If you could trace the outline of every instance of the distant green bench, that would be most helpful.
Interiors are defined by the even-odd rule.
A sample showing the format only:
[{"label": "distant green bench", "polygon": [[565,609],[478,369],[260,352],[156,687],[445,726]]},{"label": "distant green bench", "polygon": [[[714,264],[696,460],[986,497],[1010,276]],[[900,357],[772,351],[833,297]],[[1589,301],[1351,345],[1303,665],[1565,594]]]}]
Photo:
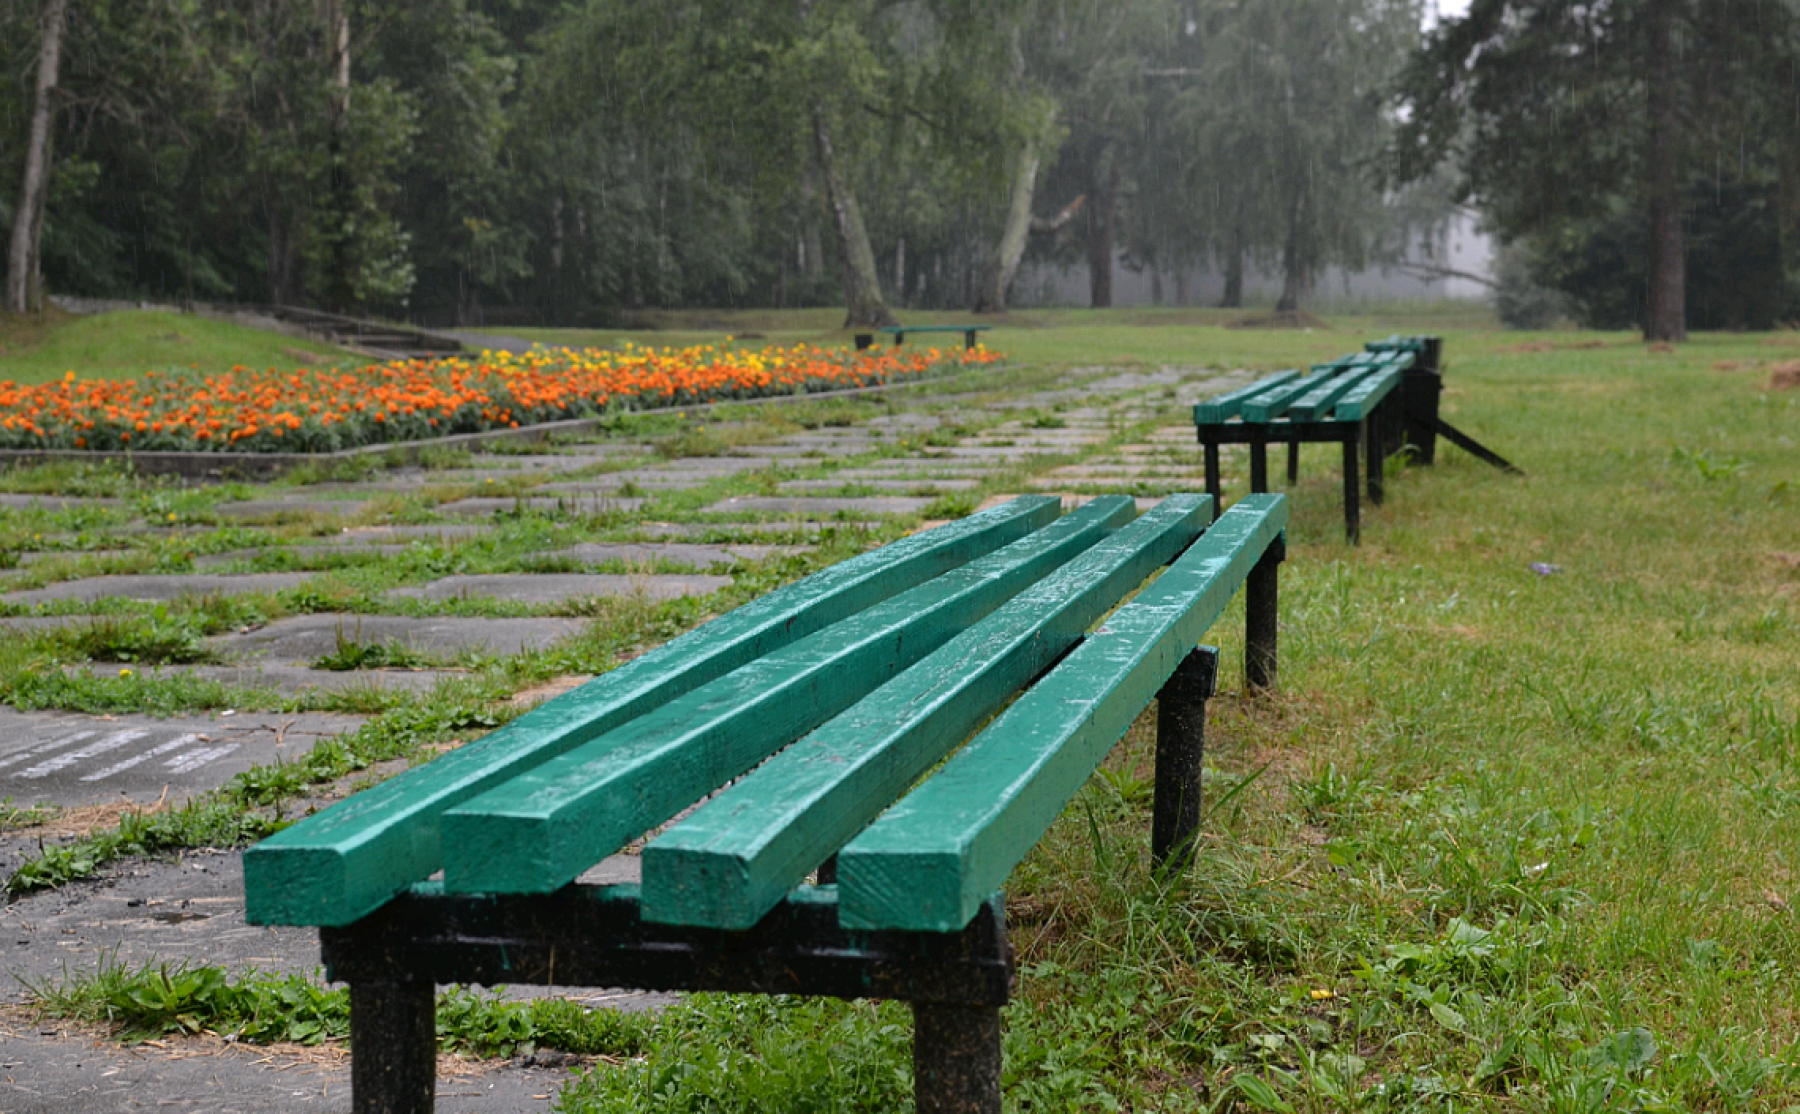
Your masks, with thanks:
[{"label": "distant green bench", "polygon": [[[1056,497],[1028,496],[843,562],[740,607],[463,747],[301,821],[245,852],[247,916],[255,924],[318,925],[328,977],[350,983],[354,1110],[426,1114],[434,1103],[434,987],[444,983],[529,984],[891,998],[913,1003],[916,1107],[924,1111],[999,1111],[1000,1018],[1013,978],[1001,886],[1137,716],[1160,697],[1151,853],[1170,867],[1187,863],[1198,824],[1203,719],[1217,669],[1216,651],[1198,644],[1240,587],[1246,587],[1246,684],[1275,684],[1277,569],[1285,551],[1286,497],[1251,496],[1214,521],[1210,498],[1175,494],[1139,517],[1129,497],[1102,496],[1063,516]],[[579,874],[699,802],[700,806],[647,843],[637,885],[578,885]]]},{"label": "distant green bench", "polygon": [[[937,325],[933,326],[895,326],[878,328],[878,332],[892,335],[895,347],[902,345],[908,334],[931,333],[959,333],[963,335],[966,349],[973,349],[977,343],[977,334],[989,330],[992,326],[984,325]],[[873,340],[872,334],[858,334],[856,338],[856,346],[859,350],[869,347]]]},{"label": "distant green bench", "polygon": [[1220,505],[1222,488],[1219,447],[1223,444],[1249,445],[1251,492],[1268,492],[1267,445],[1286,444],[1288,484],[1297,482],[1300,444],[1333,441],[1342,445],[1344,512],[1347,538],[1354,543],[1360,536],[1360,499],[1365,479],[1370,503],[1382,504],[1385,459],[1403,451],[1425,465],[1434,462],[1436,436],[1442,435],[1487,462],[1511,472],[1519,470],[1443,420],[1438,413],[1441,390],[1441,338],[1396,336],[1366,344],[1365,349],[1313,367],[1308,374],[1288,369],[1194,406],[1197,439],[1203,447],[1207,490]]}]

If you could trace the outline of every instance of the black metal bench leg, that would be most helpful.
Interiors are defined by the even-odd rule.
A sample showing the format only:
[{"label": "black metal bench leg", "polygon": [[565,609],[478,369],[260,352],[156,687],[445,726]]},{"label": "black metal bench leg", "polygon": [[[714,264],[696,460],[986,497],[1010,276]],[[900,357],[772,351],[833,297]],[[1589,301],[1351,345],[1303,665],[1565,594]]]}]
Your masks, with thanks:
[{"label": "black metal bench leg", "polygon": [[436,1036],[435,1029],[435,984],[411,981],[384,982],[358,981],[350,986],[352,1067],[352,1100],[354,1114],[432,1114],[435,1104]]},{"label": "black metal bench leg", "polygon": [[1265,493],[1269,490],[1267,470],[1267,440],[1260,430],[1252,438],[1249,443],[1251,459],[1251,492],[1256,493]]},{"label": "black metal bench leg", "polygon": [[1215,693],[1218,653],[1214,647],[1199,646],[1182,661],[1159,692],[1155,765],[1155,782],[1151,846],[1153,864],[1176,872],[1186,868],[1193,859],[1193,844],[1200,822],[1206,703]]},{"label": "black metal bench leg", "polygon": [[1300,448],[1300,443],[1297,438],[1288,441],[1287,466],[1287,484],[1290,488],[1296,485],[1298,481],[1298,468]]},{"label": "black metal bench leg", "polygon": [[991,1006],[915,1002],[912,1006],[914,1018],[914,1095],[917,1114],[997,1114],[1001,1111],[1000,1078],[1002,1048],[1000,1008]]},{"label": "black metal bench leg", "polygon": [[1204,443],[1203,449],[1206,489],[1212,500],[1212,517],[1215,522],[1222,512],[1222,487],[1219,443],[1209,440]]},{"label": "black metal bench leg", "polygon": [[1364,466],[1367,474],[1368,497],[1371,505],[1379,507],[1384,501],[1384,477],[1385,459],[1382,452],[1382,423],[1378,412],[1361,423],[1365,452]]},{"label": "black metal bench leg", "polygon": [[1347,539],[1353,544],[1359,542],[1360,530],[1360,480],[1358,464],[1359,435],[1353,427],[1343,439],[1343,491]]},{"label": "black metal bench leg", "polygon": [[1271,690],[1276,686],[1278,657],[1278,569],[1285,556],[1285,534],[1269,546],[1251,571],[1246,582],[1246,635],[1245,678],[1248,689]]}]

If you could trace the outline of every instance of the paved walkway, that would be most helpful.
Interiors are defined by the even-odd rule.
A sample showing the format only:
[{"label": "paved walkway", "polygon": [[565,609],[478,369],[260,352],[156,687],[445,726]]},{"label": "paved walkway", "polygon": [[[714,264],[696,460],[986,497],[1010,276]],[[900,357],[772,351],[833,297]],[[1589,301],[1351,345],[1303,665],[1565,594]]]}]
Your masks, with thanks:
[{"label": "paved walkway", "polygon": [[[1231,380],[1198,368],[1126,373],[1094,368],[1032,395],[984,391],[978,378],[893,393],[892,401],[761,408],[739,421],[708,411],[652,426],[644,436],[599,433],[534,447],[446,453],[428,465],[315,482],[97,493],[32,490],[29,474],[0,473],[0,531],[13,567],[0,573],[0,628],[43,649],[43,670],[101,689],[152,681],[226,685],[256,708],[287,700],[336,710],[283,713],[223,709],[163,717],[0,708],[0,800],[55,808],[46,827],[0,831],[0,876],[68,833],[115,822],[123,809],[179,802],[253,766],[284,760],[363,722],[355,697],[374,703],[387,688],[455,694],[512,655],[551,655],[668,599],[711,596],[749,574],[761,585],[784,576],[782,562],[847,533],[870,541],[1022,493],[1060,492],[1069,500],[1121,490],[1149,505],[1170,492],[1203,488],[1190,407]],[[89,880],[0,908],[6,975],[0,982],[0,1008],[25,1001],[25,985],[92,969],[103,960],[313,971],[318,957],[312,932],[245,926],[236,852],[197,850],[170,860],[128,860]],[[331,1057],[231,1053],[196,1061],[195,1043],[128,1051],[17,1012],[0,1012],[0,1109],[10,1114],[158,1109],[348,1110],[348,1068]],[[516,1063],[442,1086],[439,1110],[545,1110],[560,1072]],[[144,666],[131,659],[82,661],[70,646],[123,646],[160,634],[203,650],[203,664]],[[202,638],[181,624],[191,613],[230,617],[223,630]],[[657,999],[576,992],[595,1004],[643,1006]]]}]

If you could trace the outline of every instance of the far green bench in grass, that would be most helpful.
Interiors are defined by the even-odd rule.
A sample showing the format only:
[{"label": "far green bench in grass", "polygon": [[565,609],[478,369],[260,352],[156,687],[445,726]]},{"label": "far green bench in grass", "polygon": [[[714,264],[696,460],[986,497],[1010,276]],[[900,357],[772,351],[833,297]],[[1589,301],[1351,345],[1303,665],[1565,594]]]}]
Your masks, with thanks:
[{"label": "far green bench in grass", "polygon": [[1514,473],[1519,470],[1441,419],[1437,411],[1441,391],[1441,338],[1396,336],[1366,344],[1365,349],[1313,367],[1308,375],[1296,370],[1281,371],[1251,385],[1201,402],[1193,408],[1197,437],[1203,448],[1207,491],[1218,501],[1222,491],[1219,445],[1248,444],[1251,492],[1268,492],[1267,445],[1286,444],[1288,484],[1297,482],[1300,444],[1333,441],[1342,445],[1344,511],[1347,537],[1354,543],[1360,536],[1360,498],[1365,471],[1368,499],[1376,506],[1382,503],[1385,459],[1404,451],[1425,465],[1435,461],[1435,438],[1440,434],[1487,462]]},{"label": "far green bench in grass", "polygon": [[[1152,856],[1171,867],[1187,863],[1198,822],[1203,716],[1216,671],[1216,650],[1198,645],[1240,587],[1246,587],[1246,684],[1269,688],[1276,678],[1277,567],[1285,552],[1286,498],[1252,495],[1215,520],[1209,496],[1176,494],[1139,517],[1127,496],[1102,496],[1063,516],[1055,497],[1030,496],[855,557],[744,605],[465,746],[295,824],[245,853],[247,916],[253,924],[318,925],[328,977],[350,983],[353,1101],[357,1114],[426,1114],[434,1104],[434,989],[441,983],[530,984],[895,998],[913,1004],[916,1107],[922,1112],[999,1111],[1000,1015],[1013,979],[1001,886],[1137,716],[1159,703]],[[680,815],[642,849],[640,884],[600,886],[576,882],[588,868]]]},{"label": "far green bench in grass", "polygon": [[[934,326],[902,326],[882,327],[876,331],[892,335],[895,347],[902,345],[909,334],[933,333],[959,333],[963,335],[966,349],[973,349],[977,342],[977,334],[992,328],[987,325],[938,325]],[[856,338],[856,348],[861,349],[867,348],[873,341],[873,334],[858,334]]]}]

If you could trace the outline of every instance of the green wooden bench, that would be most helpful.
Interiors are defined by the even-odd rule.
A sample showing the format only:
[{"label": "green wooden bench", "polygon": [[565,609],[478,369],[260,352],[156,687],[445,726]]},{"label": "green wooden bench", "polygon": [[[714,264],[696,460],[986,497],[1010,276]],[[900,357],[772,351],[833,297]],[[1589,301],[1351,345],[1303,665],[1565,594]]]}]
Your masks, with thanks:
[{"label": "green wooden bench", "polygon": [[[892,335],[895,347],[903,344],[908,334],[931,333],[959,333],[963,335],[966,349],[973,349],[977,342],[977,334],[989,330],[992,326],[984,325],[937,325],[933,326],[895,326],[878,328],[878,332]],[[867,348],[873,341],[873,334],[858,334],[856,338],[858,349]]]},{"label": "green wooden bench", "polygon": [[1361,494],[1365,484],[1370,503],[1382,504],[1385,459],[1403,451],[1422,464],[1434,462],[1436,437],[1441,434],[1491,464],[1516,473],[1512,465],[1441,419],[1437,411],[1441,388],[1441,338],[1396,336],[1366,344],[1364,350],[1312,367],[1309,373],[1289,369],[1195,405],[1193,413],[1197,437],[1203,448],[1207,490],[1217,502],[1221,498],[1220,445],[1249,445],[1251,492],[1268,492],[1267,446],[1286,444],[1288,484],[1297,482],[1300,444],[1333,441],[1342,445],[1345,533],[1352,543],[1360,539]]},{"label": "green wooden bench", "polygon": [[[1246,588],[1246,684],[1275,684],[1277,568],[1285,553],[1286,497],[1252,495],[1215,520],[1209,496],[1174,495],[1139,517],[1129,497],[1102,496],[1063,516],[1056,497],[1024,497],[845,561],[744,605],[461,748],[304,819],[245,852],[247,918],[254,924],[318,925],[328,977],[350,983],[355,1111],[430,1112],[434,1093],[434,988],[448,982],[777,993],[903,999],[914,1007],[915,1096],[920,1111],[998,1111],[1001,1013],[1013,980],[1001,886],[1134,719],[1160,696],[1151,853],[1162,863],[1186,864],[1198,823],[1200,751],[1217,652],[1198,644],[1241,585]],[[677,816],[643,847],[638,885],[583,885],[577,876]]]}]

